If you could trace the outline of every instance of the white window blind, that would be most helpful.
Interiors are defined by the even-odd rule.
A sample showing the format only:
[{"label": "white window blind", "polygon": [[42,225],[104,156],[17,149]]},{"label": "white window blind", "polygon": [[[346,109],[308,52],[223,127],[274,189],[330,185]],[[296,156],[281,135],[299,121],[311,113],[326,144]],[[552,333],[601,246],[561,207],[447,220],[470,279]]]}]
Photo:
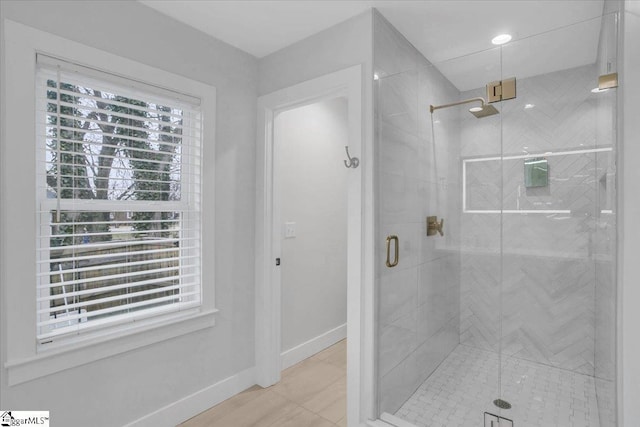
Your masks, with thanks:
[{"label": "white window blind", "polygon": [[38,225],[37,230],[37,338],[42,346],[73,335],[90,333],[103,328],[178,311],[192,310],[201,304],[201,225],[200,202],[201,114],[197,98],[44,56],[38,55],[36,95]]}]

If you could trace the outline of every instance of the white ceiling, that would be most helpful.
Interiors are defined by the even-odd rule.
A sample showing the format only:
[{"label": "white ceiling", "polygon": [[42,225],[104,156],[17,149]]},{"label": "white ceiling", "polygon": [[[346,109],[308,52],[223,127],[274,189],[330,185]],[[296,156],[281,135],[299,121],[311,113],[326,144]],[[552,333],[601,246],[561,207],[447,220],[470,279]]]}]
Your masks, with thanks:
[{"label": "white ceiling", "polygon": [[375,1],[323,0],[148,0],[139,0],[144,4],[230,44],[259,58],[267,55],[348,19],[370,8]]},{"label": "white ceiling", "polygon": [[[595,62],[600,24],[599,20],[570,27],[543,37],[527,38],[533,35],[599,17],[602,13],[604,0],[462,0],[458,1],[378,0],[365,1],[333,0],[139,0],[144,4],[260,58],[334,25],[373,7],[377,8],[423,55],[433,63],[461,90],[482,86],[479,82],[487,77],[476,72],[494,61],[491,53],[480,54],[463,60],[455,60],[439,65],[439,63],[494,47],[489,40],[497,34],[510,33],[516,39],[527,39],[513,45],[514,58],[521,58],[520,67],[513,67],[519,78]],[[527,52],[526,56],[514,54],[518,46]],[[557,39],[554,34],[564,36]]]}]

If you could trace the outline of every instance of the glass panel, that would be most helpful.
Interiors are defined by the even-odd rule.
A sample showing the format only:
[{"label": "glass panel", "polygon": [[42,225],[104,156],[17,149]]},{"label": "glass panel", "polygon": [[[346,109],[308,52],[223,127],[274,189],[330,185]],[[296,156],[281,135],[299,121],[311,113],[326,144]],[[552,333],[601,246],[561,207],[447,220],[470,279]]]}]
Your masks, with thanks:
[{"label": "glass panel", "polygon": [[[499,323],[501,177],[500,170],[500,114],[478,119],[468,109],[482,104],[478,101],[451,107],[439,107],[482,95],[485,81],[500,80],[500,49],[495,49],[433,66],[427,62],[382,18],[375,21],[376,122],[377,184],[377,339],[378,411],[380,417],[391,422],[396,417],[417,425],[454,424],[454,419],[475,426],[482,422],[482,414],[499,394]],[[388,268],[386,238],[397,235],[399,242],[399,261],[397,266]],[[466,187],[472,189],[468,200],[462,197]],[[393,260],[395,246],[392,240],[389,257]],[[427,217],[437,217],[429,228]],[[472,172],[464,176],[467,165]],[[471,265],[482,271],[470,270]]]},{"label": "glass panel", "polygon": [[[460,185],[457,190],[462,201],[460,217],[460,288],[459,309],[460,313],[459,344],[445,360],[435,373],[436,376],[448,366],[448,373],[440,399],[455,402],[454,411],[441,413],[431,417],[432,422],[439,422],[439,416],[446,415],[445,425],[483,426],[484,412],[496,413],[493,401],[500,397],[499,380],[501,324],[499,320],[501,312],[501,256],[502,252],[500,231],[502,202],[501,197],[503,186],[500,161],[502,149],[501,131],[502,115],[500,103],[492,105],[496,108],[495,114],[478,118],[469,112],[469,107],[478,107],[476,103],[457,107],[458,122],[449,124],[460,129],[459,176]],[[501,80],[500,67],[500,50],[497,48],[448,62],[437,66],[460,90],[459,99],[486,98],[485,84]],[[436,378],[429,380],[437,385]],[[434,137],[438,144],[438,132]]]},{"label": "glass panel", "polygon": [[[501,390],[503,398],[513,407],[499,412],[521,426],[559,425],[584,427],[616,424],[614,410],[604,414],[614,403],[599,402],[596,392],[596,369],[609,379],[602,382],[602,391],[613,382],[613,371],[605,372],[613,366],[614,283],[612,273],[613,208],[614,144],[613,134],[615,91],[592,93],[598,85],[598,76],[611,72],[611,51],[606,51],[608,32],[616,29],[614,16],[606,16],[507,44],[502,49],[503,77],[517,77],[517,98],[501,102],[503,115],[503,141],[502,180],[504,184],[502,226],[503,245],[502,342]],[[533,171],[544,160],[549,169]],[[534,173],[522,175],[523,168]]]}]

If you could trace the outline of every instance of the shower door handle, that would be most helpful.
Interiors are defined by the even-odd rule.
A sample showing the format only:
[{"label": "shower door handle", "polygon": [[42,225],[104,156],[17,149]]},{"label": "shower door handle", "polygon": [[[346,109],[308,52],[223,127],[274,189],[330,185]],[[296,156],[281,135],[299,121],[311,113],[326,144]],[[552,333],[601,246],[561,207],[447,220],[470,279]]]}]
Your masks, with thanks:
[{"label": "shower door handle", "polygon": [[[399,240],[397,235],[391,235],[386,238],[386,266],[390,268],[398,265],[399,259]],[[391,261],[391,241],[394,241],[394,246],[395,252],[393,261]]]}]

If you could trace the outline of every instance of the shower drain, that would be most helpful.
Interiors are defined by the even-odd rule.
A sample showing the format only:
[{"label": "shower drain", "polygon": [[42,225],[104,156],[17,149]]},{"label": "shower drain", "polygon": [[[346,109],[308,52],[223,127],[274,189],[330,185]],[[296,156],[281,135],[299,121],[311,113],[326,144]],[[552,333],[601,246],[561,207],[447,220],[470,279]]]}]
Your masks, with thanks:
[{"label": "shower drain", "polygon": [[502,409],[511,409],[512,405],[508,402],[504,400],[500,399],[497,399],[493,401],[494,405]]}]

